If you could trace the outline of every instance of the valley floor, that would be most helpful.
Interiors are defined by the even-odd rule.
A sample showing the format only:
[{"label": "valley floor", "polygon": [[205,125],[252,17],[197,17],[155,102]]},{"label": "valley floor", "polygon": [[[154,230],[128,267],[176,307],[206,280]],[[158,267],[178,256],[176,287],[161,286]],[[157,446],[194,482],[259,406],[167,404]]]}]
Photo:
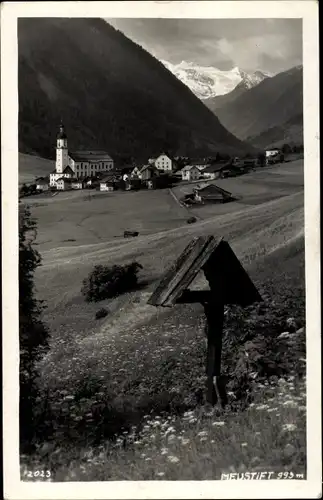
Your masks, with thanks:
[{"label": "valley floor", "polygon": [[[146,479],[211,479],[226,471],[267,470],[286,471],[305,474],[305,426],[304,403],[305,345],[304,332],[299,331],[296,344],[290,348],[289,339],[278,341],[279,335],[285,331],[288,318],[292,317],[298,330],[305,325],[303,168],[300,161],[220,182],[221,186],[242,197],[235,205],[201,207],[201,220],[192,225],[186,225],[187,211],[178,205],[167,191],[98,195],[88,202],[79,196],[57,199],[49,205],[32,204],[32,214],[38,218],[39,230],[38,246],[44,262],[37,272],[37,294],[48,304],[44,317],[52,336],[50,352],[41,363],[42,387],[51,402],[56,427],[54,441],[40,447],[36,459],[55,470],[55,480]],[[209,234],[223,236],[229,243],[257,286],[264,300],[264,310],[229,311],[225,329],[227,337],[224,358],[225,371],[235,374],[229,385],[232,393],[232,414],[213,413],[205,416],[197,398],[204,386],[204,366],[203,315],[198,306],[179,306],[168,312],[147,305],[147,300],[158,279],[194,236]],[[96,304],[86,304],[80,292],[82,281],[96,263],[121,264],[137,260],[143,265],[142,280],[146,288],[117,299]],[[275,378],[269,382],[268,373],[262,374],[258,362],[253,390],[241,397],[247,408],[253,398],[254,406],[234,414],[236,396],[241,390],[241,375],[235,372],[245,360],[240,358],[241,346],[260,337],[280,378],[281,390]],[[126,241],[119,236],[123,229],[140,229],[140,237]],[[106,319],[95,320],[95,312],[104,305],[111,312]],[[120,439],[113,443],[105,440],[112,431]],[[150,415],[142,428],[143,415]],[[158,454],[158,468],[152,458]],[[72,244],[62,240],[76,238]],[[195,285],[203,286],[203,277]]]}]

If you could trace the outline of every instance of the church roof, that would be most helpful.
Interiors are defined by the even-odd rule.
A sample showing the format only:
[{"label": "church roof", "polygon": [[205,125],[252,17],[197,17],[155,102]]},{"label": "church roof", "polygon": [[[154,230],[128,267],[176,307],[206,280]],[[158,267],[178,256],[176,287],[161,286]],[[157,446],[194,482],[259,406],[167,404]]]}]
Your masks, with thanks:
[{"label": "church roof", "polygon": [[69,152],[69,156],[75,161],[80,162],[89,162],[110,161],[114,161],[111,157],[107,152],[103,151],[98,151],[92,150],[94,151],[81,151]]},{"label": "church roof", "polygon": [[64,174],[72,174],[74,173],[70,166],[66,166],[64,170],[63,171]]}]

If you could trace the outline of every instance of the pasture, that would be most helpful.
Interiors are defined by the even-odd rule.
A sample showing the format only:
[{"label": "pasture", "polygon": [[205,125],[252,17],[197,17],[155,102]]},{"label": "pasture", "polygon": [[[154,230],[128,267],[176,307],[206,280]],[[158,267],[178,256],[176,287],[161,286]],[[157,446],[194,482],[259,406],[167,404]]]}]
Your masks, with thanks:
[{"label": "pasture", "polygon": [[36,156],[20,153],[19,154],[19,186],[23,184],[29,184],[34,182],[36,177],[49,176],[50,172],[55,169],[55,161],[49,160]]},{"label": "pasture", "polygon": [[[226,421],[226,430],[219,429],[212,421],[205,422],[199,413],[198,395],[203,388],[205,355],[203,337],[203,315],[200,306],[181,306],[165,311],[147,305],[147,300],[157,280],[193,237],[210,234],[223,236],[228,241],[256,284],[265,301],[264,311],[253,308],[245,313],[231,311],[226,320],[227,342],[224,363],[226,371],[237,365],[242,344],[260,334],[270,339],[266,349],[275,358],[276,341],[290,316],[294,317],[298,328],[304,325],[304,212],[302,163],[293,162],[221,182],[221,186],[242,197],[237,204],[212,205],[198,209],[202,219],[191,226],[185,223],[189,212],[180,206],[167,190],[129,193],[62,193],[47,201],[30,200],[31,211],[38,221],[38,248],[43,258],[43,264],[36,272],[37,295],[47,303],[44,319],[52,333],[51,350],[40,365],[43,390],[51,402],[56,425],[55,438],[48,452],[39,451],[36,461],[49,464],[56,474],[56,479],[208,479],[231,467],[252,467],[251,459],[259,454],[257,466],[267,471],[271,467],[304,470],[305,430],[304,414],[297,405],[304,406],[304,387],[299,379],[304,373],[304,365],[299,360],[304,355],[302,342],[286,356],[275,361],[280,376],[291,376],[295,383],[292,390],[299,393],[292,411],[284,406],[284,390],[279,401],[277,390],[258,378],[254,382],[261,385],[255,401],[259,407],[265,398],[271,398],[274,418],[266,411],[263,417],[255,408],[239,414],[211,414],[217,420]],[[82,282],[95,264],[124,264],[136,259],[144,266],[140,278],[145,288],[115,299],[94,304],[86,304],[80,292]],[[180,453],[176,440],[168,446],[160,432],[153,432],[151,423],[135,431],[130,429],[141,423],[144,415],[151,422],[149,415],[161,415],[190,446]],[[166,447],[168,456],[180,457],[181,467],[174,468],[176,461],[168,460],[168,468],[160,462],[158,470],[163,474],[156,478],[151,455],[146,451],[154,449],[159,456]],[[298,432],[291,437],[276,430],[289,422]],[[139,238],[126,240],[120,236],[125,229],[139,230]],[[94,319],[95,312],[102,306],[107,307],[111,314],[99,321]],[[290,442],[295,451],[289,458],[283,456],[283,450]],[[184,411],[193,411],[190,426],[182,416]],[[239,390],[239,379],[231,381],[231,392]],[[106,440],[110,433],[117,433],[114,445]],[[123,433],[137,441],[136,445],[129,439],[117,437]],[[197,459],[208,464],[196,470]],[[202,277],[194,286],[204,286]],[[128,444],[125,449],[118,445],[125,440]],[[259,431],[262,439],[254,439]],[[258,415],[251,422],[249,415]]]}]

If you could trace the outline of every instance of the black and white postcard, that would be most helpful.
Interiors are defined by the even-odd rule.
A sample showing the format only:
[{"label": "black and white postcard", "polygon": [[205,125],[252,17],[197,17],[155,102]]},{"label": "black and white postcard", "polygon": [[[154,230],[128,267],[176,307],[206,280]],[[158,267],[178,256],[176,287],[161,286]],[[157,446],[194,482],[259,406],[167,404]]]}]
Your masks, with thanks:
[{"label": "black and white postcard", "polygon": [[321,493],[320,316],[320,219],[318,5],[315,1],[121,2],[3,2],[1,11],[2,171],[3,282],[4,450],[5,499],[318,498]]}]

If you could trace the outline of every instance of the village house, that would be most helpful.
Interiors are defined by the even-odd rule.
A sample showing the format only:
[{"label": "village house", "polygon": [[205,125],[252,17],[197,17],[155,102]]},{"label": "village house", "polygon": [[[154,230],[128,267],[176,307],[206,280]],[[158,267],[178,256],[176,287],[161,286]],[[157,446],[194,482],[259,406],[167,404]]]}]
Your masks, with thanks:
[{"label": "village house", "polygon": [[158,170],[166,172],[172,172],[175,166],[175,162],[170,156],[165,153],[163,153],[157,157],[153,164]]},{"label": "village house", "polygon": [[100,181],[100,191],[104,191],[109,192],[114,191],[115,187],[115,186],[114,182],[109,179],[104,179]]},{"label": "village house", "polygon": [[40,191],[48,191],[49,187],[49,179],[46,177],[41,177],[36,179],[36,189]]},{"label": "village house", "polygon": [[193,165],[187,165],[180,170],[180,172],[182,176],[182,180],[185,181],[192,181],[199,180],[201,176],[201,172],[200,169]]},{"label": "village house", "polygon": [[106,175],[100,180],[99,186],[100,184],[100,191],[114,191],[119,180],[119,176],[112,173],[110,173]]},{"label": "village house", "polygon": [[71,179],[68,177],[62,177],[56,180],[56,188],[59,190],[67,190],[71,189]]},{"label": "village house", "polygon": [[84,185],[84,183],[81,179],[75,178],[71,178],[70,181],[71,185],[71,189],[83,189]]},{"label": "village house", "polygon": [[216,163],[218,164],[213,164],[206,166],[206,168],[201,172],[204,178],[207,179],[212,180],[217,179],[222,177],[222,172],[226,170],[228,168],[228,164],[226,162],[225,164],[221,163]]},{"label": "village house", "polygon": [[195,200],[201,203],[213,202],[214,203],[218,202],[219,203],[224,203],[233,199],[232,194],[213,184],[210,184],[202,188],[193,190]]},{"label": "village house", "polygon": [[110,155],[104,151],[84,151],[68,152],[67,136],[63,124],[61,124],[57,137],[56,152],[56,159],[55,170],[50,175],[50,186],[53,187],[57,186],[57,181],[62,178],[83,178],[87,176],[91,177],[96,175],[99,172],[106,172],[112,170],[114,167],[114,162]]},{"label": "village house", "polygon": [[270,150],[266,150],[265,152],[266,158],[273,156],[279,155],[280,151],[279,149],[272,149]]},{"label": "village house", "polygon": [[203,171],[206,167],[210,165],[210,161],[208,159],[202,158],[203,159],[199,158],[201,159],[192,159],[189,163],[189,165],[194,166],[200,170],[201,171]]},{"label": "village house", "polygon": [[143,166],[140,171],[140,175],[139,178],[143,181],[147,181],[153,178],[154,177],[159,176],[159,171],[155,166],[151,165],[148,164]]}]

